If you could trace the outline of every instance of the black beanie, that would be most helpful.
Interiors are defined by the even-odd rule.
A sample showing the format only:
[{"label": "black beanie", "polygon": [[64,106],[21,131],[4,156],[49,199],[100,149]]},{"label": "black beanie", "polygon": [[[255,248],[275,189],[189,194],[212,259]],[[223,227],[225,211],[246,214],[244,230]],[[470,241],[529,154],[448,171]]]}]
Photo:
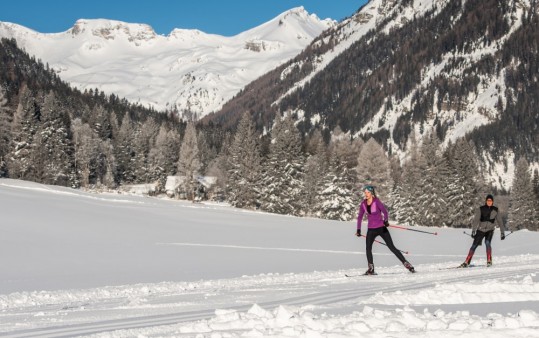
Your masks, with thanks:
[{"label": "black beanie", "polygon": [[489,194],[487,195],[485,200],[487,200],[492,199],[490,200],[494,201],[494,199],[493,195]]}]

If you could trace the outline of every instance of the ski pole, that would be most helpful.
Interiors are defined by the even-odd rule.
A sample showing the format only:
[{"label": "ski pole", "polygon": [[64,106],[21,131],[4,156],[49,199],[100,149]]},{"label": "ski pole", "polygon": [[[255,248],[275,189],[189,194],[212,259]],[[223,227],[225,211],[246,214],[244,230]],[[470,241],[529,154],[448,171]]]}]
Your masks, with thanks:
[{"label": "ski pole", "polygon": [[437,232],[431,232],[420,230],[408,228],[403,227],[394,225],[389,225],[389,227],[391,227],[405,230],[419,232],[428,234],[437,235]]},{"label": "ski pole", "polygon": [[[388,245],[384,243],[377,240],[374,240],[374,242],[381,244],[385,246],[386,246]],[[409,254],[409,252],[407,251],[405,251],[397,249],[398,250],[402,253],[405,254]],[[366,238],[365,234],[360,236]]]},{"label": "ski pole", "polygon": [[510,233],[505,236],[505,238],[506,238],[515,232],[517,231],[511,231]]},{"label": "ski pole", "polygon": [[[463,233],[472,237],[473,237],[473,236],[465,231],[463,231]],[[511,231],[510,233],[505,236],[506,239],[509,235],[510,235],[514,233],[514,231]]]}]

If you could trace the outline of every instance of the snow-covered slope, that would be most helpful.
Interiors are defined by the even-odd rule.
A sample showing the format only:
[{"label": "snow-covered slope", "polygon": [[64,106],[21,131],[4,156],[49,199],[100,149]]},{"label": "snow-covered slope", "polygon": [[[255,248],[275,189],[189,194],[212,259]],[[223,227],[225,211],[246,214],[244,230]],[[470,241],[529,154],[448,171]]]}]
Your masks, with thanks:
[{"label": "snow-covered slope", "polygon": [[160,110],[177,108],[180,112],[189,111],[202,116],[218,108],[251,81],[297,54],[324,30],[336,24],[330,19],[320,20],[316,15],[307,13],[302,6],[290,10],[255,28],[231,37],[208,34],[197,30],[174,29],[168,36],[157,35],[150,26],[102,19],[89,20],[79,19],[73,27],[65,32],[50,34],[42,34],[13,23],[0,22],[0,37],[15,38],[20,47],[51,66],[62,79],[81,89],[98,89]]},{"label": "snow-covered slope", "polygon": [[501,242],[497,230],[493,242],[494,265],[486,269],[484,246],[478,248],[470,269],[450,269],[462,262],[472,241],[461,229],[425,228],[438,236],[396,229],[389,229],[398,248],[408,251],[407,258],[416,266],[417,274],[410,274],[383,245],[375,244],[373,252],[378,276],[359,276],[366,268],[364,239],[355,237],[355,223],[290,217],[235,209],[223,205],[199,204],[115,194],[91,194],[71,189],[0,178],[0,204],[2,208],[2,235],[0,239],[0,336],[19,337],[55,336],[136,337],[446,337],[536,337],[539,327],[539,253],[537,232],[521,231],[510,234]]}]

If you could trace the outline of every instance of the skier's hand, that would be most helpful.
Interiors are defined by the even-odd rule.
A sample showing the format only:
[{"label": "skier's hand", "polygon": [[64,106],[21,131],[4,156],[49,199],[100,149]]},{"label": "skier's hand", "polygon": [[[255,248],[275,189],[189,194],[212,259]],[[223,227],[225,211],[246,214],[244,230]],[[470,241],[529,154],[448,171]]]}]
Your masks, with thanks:
[{"label": "skier's hand", "polygon": [[477,230],[473,230],[472,233],[471,237],[475,237],[477,232],[475,231]]},{"label": "skier's hand", "polygon": [[501,240],[504,240],[505,239],[505,235],[503,232],[501,235]]},{"label": "skier's hand", "polygon": [[359,228],[356,232],[356,236],[361,237],[361,231]]},{"label": "skier's hand", "polygon": [[387,227],[389,226],[389,221],[388,220],[384,220],[384,226]]}]

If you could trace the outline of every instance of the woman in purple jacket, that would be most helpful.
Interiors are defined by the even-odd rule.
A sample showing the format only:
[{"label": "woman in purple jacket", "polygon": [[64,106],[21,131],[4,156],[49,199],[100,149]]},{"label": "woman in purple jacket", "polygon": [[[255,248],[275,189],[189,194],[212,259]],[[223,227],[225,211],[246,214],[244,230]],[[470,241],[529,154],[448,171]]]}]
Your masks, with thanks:
[{"label": "woman in purple jacket", "polygon": [[368,264],[368,270],[364,273],[367,275],[375,275],[373,260],[372,247],[377,236],[381,236],[388,247],[410,272],[415,272],[414,267],[406,260],[402,254],[394,245],[391,236],[387,227],[389,226],[387,210],[384,205],[376,196],[374,186],[368,185],[363,188],[364,192],[365,198],[360,205],[357,221],[357,229],[356,236],[361,237],[361,225],[363,217],[366,213],[368,222],[368,229],[366,237],[366,249]]}]

